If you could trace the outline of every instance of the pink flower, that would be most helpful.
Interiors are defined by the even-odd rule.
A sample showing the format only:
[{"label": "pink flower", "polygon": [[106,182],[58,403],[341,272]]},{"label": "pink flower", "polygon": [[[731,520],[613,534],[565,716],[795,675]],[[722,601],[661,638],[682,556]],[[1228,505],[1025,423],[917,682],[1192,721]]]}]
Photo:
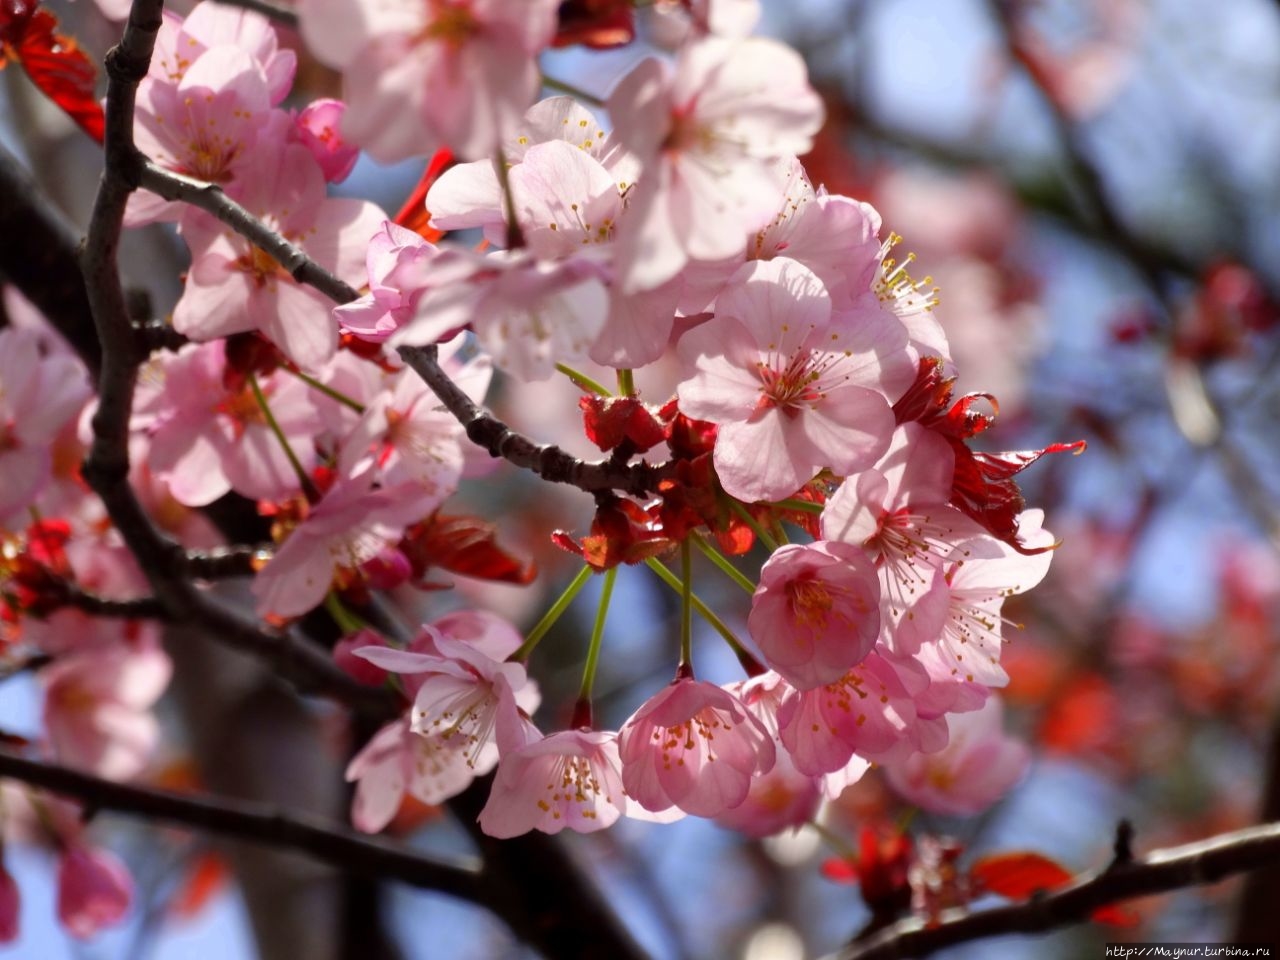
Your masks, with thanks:
[{"label": "pink flower", "polygon": [[214,3],[198,3],[186,19],[165,9],[148,77],[178,83],[196,61],[209,49],[221,47],[239,48],[250,55],[266,78],[272,104],[279,104],[290,91],[296,67],[296,55],[293,50],[280,47],[274,27],[266,17],[259,13]]},{"label": "pink flower", "polygon": [[471,257],[467,278],[451,273],[444,284],[433,273],[438,269],[452,269],[470,255],[458,250],[441,255],[433,264],[432,286],[419,301],[416,318],[391,337],[391,346],[432,344],[470,325],[497,367],[523,380],[547,379],[554,372],[556,362],[575,363],[585,358],[602,327],[608,308],[608,296],[597,264],[582,257],[558,262],[538,261],[529,250],[500,251],[487,257]]},{"label": "pink flower", "polygon": [[359,157],[359,148],[347,142],[340,133],[340,127],[347,105],[337,99],[321,99],[312,102],[294,117],[294,136],[309,149],[321,168],[327,181],[331,183],[340,183],[349,176]]},{"label": "pink flower", "polygon": [[767,664],[798,689],[804,690],[838,681],[873,649],[880,630],[879,582],[870,560],[862,549],[843,543],[822,541],[805,545],[787,544],[775,552],[763,566],[748,622],[750,631]]},{"label": "pink flower", "polygon": [[529,680],[523,664],[496,660],[486,653],[483,645],[452,639],[437,631],[428,631],[429,643],[422,644],[430,653],[375,646],[355,652],[385,670],[408,675],[406,686],[416,685],[415,703],[411,715],[411,729],[420,736],[440,738],[443,743],[462,749],[468,765],[477,775],[491,770],[498,758],[498,728],[500,717],[519,738],[519,713],[531,714],[541,701],[536,685]]},{"label": "pink flower", "polygon": [[766,728],[730,693],[712,684],[690,679],[678,679],[643,704],[624,725],[618,737],[623,781],[628,797],[650,811],[661,813],[673,806],[689,814],[710,818],[745,801],[753,777],[772,769],[777,751]]},{"label": "pink flower", "polygon": [[630,224],[620,235],[624,290],[651,289],[676,276],[689,259],[716,260],[739,254],[749,234],[765,226],[777,211],[782,190],[772,163],[783,156],[805,154],[823,119],[822,103],[810,87],[803,61],[790,49],[766,38],[732,41],[710,37],[683,46],[671,71],[654,58],[643,61],[616,86],[609,100],[609,112],[618,120],[617,141],[637,157],[644,171],[630,198]]},{"label": "pink flower", "polygon": [[[365,412],[344,441],[339,458],[340,472],[357,473],[367,463],[373,463],[384,486],[410,482],[436,498],[437,505],[454,492],[465,468],[466,448],[471,446],[462,427],[416,373],[405,369],[386,388],[367,401]],[[488,357],[478,356],[468,361],[452,363],[465,340],[461,336],[441,346],[439,358],[456,382],[476,403],[482,402],[493,372]]]},{"label": "pink flower", "polygon": [[435,497],[411,485],[385,489],[372,489],[368,472],[356,477],[340,479],[275,553],[270,563],[256,576],[252,588],[260,614],[281,617],[299,616],[322,602],[339,569],[354,570],[400,539],[406,526],[418,521],[432,509]]},{"label": "pink flower", "polygon": [[333,313],[343,331],[373,342],[382,342],[396,330],[412,319],[418,302],[427,285],[427,267],[440,251],[414,232],[387,220],[368,244],[366,258],[369,293],[350,303],[336,307]]},{"label": "pink flower", "polygon": [[114,780],[128,780],[143,771],[159,738],[159,727],[151,709],[167,687],[173,668],[169,658],[160,648],[131,649],[115,646],[107,648],[93,648],[61,656],[39,675],[45,690],[44,723],[53,753],[61,763]]},{"label": "pink flower", "polygon": [[892,657],[877,649],[838,681],[811,690],[790,692],[777,712],[781,738],[799,771],[814,776],[844,769],[855,753],[867,760],[894,752],[939,749],[946,741],[946,720],[925,720],[918,715],[913,699],[928,687],[928,675],[916,662]]},{"label": "pink flower", "polygon": [[384,726],[351,761],[346,771],[346,781],[357,783],[352,808],[352,822],[357,829],[367,833],[378,833],[396,816],[406,791],[424,804],[438,804],[463,791],[480,772],[470,763],[463,743],[455,738],[451,740],[438,736],[424,736],[411,731],[407,716]]},{"label": "pink flower", "polygon": [[[174,328],[196,340],[209,340],[248,330],[260,330],[301,368],[312,370],[332,357],[338,344],[338,328],[330,316],[331,304],[323,294],[294,280],[276,260],[206,214],[196,211],[185,216],[182,229],[194,256],[184,292],[173,312]],[[244,170],[239,189],[231,191],[235,198],[272,228],[297,245],[322,266],[349,283],[361,284],[365,247],[386,217],[374,204],[354,199],[326,199],[323,173],[307,148],[280,139],[259,147]]]},{"label": "pink flower", "polygon": [[785,749],[777,752],[776,762],[772,770],[752,779],[747,797],[739,806],[725,810],[716,816],[716,823],[755,838],[762,838],[776,834],[787,828],[799,827],[814,817],[822,797],[821,779],[803,774],[797,771]]},{"label": "pink flower", "polygon": [[[1005,598],[1033,588],[1046,575],[1052,556],[1051,550],[1028,556],[991,537],[962,543],[958,558],[936,571],[929,588],[914,605],[912,628],[928,639],[921,643],[916,658],[934,678],[921,706],[929,714],[981,707],[989,688],[1006,686],[1009,677],[1000,663],[1005,619],[1001,612]],[[1024,542],[1031,547],[1052,545],[1053,537],[1041,528],[1043,512],[1031,509],[1019,515]]]},{"label": "pink flower", "polygon": [[[270,92],[262,68],[247,51],[233,46],[217,46],[198,56],[176,81],[149,75],[139,87],[134,132],[138,148],[163,168],[226,187],[236,179],[271,112]],[[129,202],[125,225],[137,226],[163,219],[179,219],[185,207],[144,192]]]},{"label": "pink flower", "polygon": [[717,302],[715,318],[688,331],[676,345],[685,377],[678,390],[680,408],[686,415],[720,424],[713,457],[723,489],[742,500],[777,500],[792,494],[824,467],[844,475],[872,465],[887,448],[894,420],[884,389],[897,386],[901,366],[909,369],[904,328],[890,318],[858,315],[855,323],[832,318],[830,299],[816,275],[793,260],[777,259],[746,264]]},{"label": "pink flower", "polygon": [[42,335],[34,329],[0,328],[0,477],[0,522],[30,506],[50,478],[52,470],[52,448],[57,435],[79,412],[92,393],[83,365],[70,354],[57,353],[45,355],[41,347]]},{"label": "pink flower", "polygon": [[532,740],[521,748],[503,753],[489,798],[478,819],[484,833],[504,839],[536,829],[551,835],[567,828],[582,834],[610,827],[621,815],[626,805],[616,733],[583,729],[559,732]]},{"label": "pink flower", "polygon": [[[229,387],[224,340],[206,344],[185,346],[176,354],[159,355],[148,367],[136,399],[133,426],[151,435],[147,457],[150,467],[167,484],[174,499],[187,506],[205,506],[232,490],[252,499],[285,497],[297,490],[299,480],[249,385],[237,376]],[[310,470],[317,462],[314,438],[325,427],[327,410],[308,386],[295,377],[280,371],[259,376],[259,385],[280,428],[304,469]]]},{"label": "pink flower", "polygon": [[20,930],[20,891],[14,878],[0,861],[0,944],[8,944],[17,940]]},{"label": "pink flower", "polygon": [[64,849],[59,858],[57,882],[57,914],[59,921],[71,936],[84,940],[96,935],[102,928],[119,923],[129,910],[133,896],[133,882],[127,867],[113,854],[103,848],[91,848],[74,841]]},{"label": "pink flower", "polygon": [[935,813],[965,816],[977,815],[994,803],[1025,775],[1030,762],[1030,750],[1026,744],[1005,734],[1002,727],[1002,707],[998,697],[992,697],[981,710],[957,715],[949,719],[950,741],[943,750],[929,754],[917,754],[885,763],[886,776],[893,789],[911,803]]},{"label": "pink flower", "polygon": [[536,55],[550,43],[556,28],[557,0],[393,0],[381,3],[346,0],[304,0],[299,5],[302,32],[309,48],[324,62],[344,71],[346,98],[351,108],[343,132],[381,162],[391,162],[446,146],[467,160],[488,156],[517,126],[525,109],[536,97],[540,84]]}]

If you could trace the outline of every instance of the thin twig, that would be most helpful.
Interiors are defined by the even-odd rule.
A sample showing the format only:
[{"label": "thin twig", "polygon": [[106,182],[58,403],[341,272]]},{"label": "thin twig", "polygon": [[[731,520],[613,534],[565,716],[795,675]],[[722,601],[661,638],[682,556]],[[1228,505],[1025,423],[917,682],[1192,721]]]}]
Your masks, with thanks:
[{"label": "thin twig", "polygon": [[227,798],[213,798],[117,783],[59,766],[31,760],[0,749],[0,775],[82,802],[89,810],[107,810],[270,846],[293,850],[335,866],[381,880],[391,879],[483,904],[485,899],[477,864],[469,861],[451,862],[422,854],[398,845],[352,833],[318,817],[285,812],[268,805]]},{"label": "thin twig", "polygon": [[1012,933],[1039,933],[1086,921],[1095,910],[1115,902],[1215,882],[1228,876],[1275,864],[1280,858],[1280,823],[1270,823],[1212,837],[1204,841],[1156,851],[1130,861],[1118,860],[1104,870],[1079,877],[1067,887],[1016,904],[970,913],[951,910],[931,926],[918,919],[900,921],[837,955],[838,960],[890,960],[922,956],[936,950],[979,939]]}]

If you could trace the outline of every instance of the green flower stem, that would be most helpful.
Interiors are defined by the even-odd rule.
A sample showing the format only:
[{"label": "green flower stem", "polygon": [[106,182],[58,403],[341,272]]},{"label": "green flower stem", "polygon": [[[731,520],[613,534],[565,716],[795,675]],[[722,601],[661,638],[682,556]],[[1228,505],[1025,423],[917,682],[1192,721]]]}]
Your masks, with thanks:
[{"label": "green flower stem", "polygon": [[541,619],[527,635],[523,644],[507,660],[514,662],[523,662],[530,656],[536,646],[564,612],[577,594],[583,588],[593,572],[593,568],[585,564],[583,568]]},{"label": "green flower stem", "polygon": [[[690,597],[693,607],[703,618],[725,641],[744,665],[749,662],[754,663],[754,659],[725,623],[692,591]],[[679,579],[658,560],[654,558],[650,558],[645,561],[648,566],[669,588],[681,594],[683,589]]]},{"label": "green flower stem", "polygon": [[265,396],[254,374],[250,373],[247,380],[269,428],[280,444],[291,466],[299,480],[301,488],[308,501],[313,504],[320,500],[320,493],[297,457],[272,412]]},{"label": "green flower stem", "polygon": [[810,820],[807,825],[814,830],[839,858],[851,864],[857,864],[859,859],[856,851],[845,839],[821,824],[815,820]]},{"label": "green flower stem", "polygon": [[596,107],[605,107],[605,101],[600,97],[590,94],[576,86],[543,74],[542,79],[542,85],[547,88],[570,96]]},{"label": "green flower stem", "polygon": [[792,498],[788,498],[776,502],[774,506],[781,509],[814,514],[821,514],[826,505],[809,501]]},{"label": "green flower stem", "polygon": [[746,523],[760,541],[771,551],[776,551],[779,545],[776,539],[767,531],[761,525],[751,513],[745,505],[735,499],[729,498],[730,509]]},{"label": "green flower stem", "polygon": [[331,591],[327,595],[324,602],[325,607],[335,622],[345,635],[367,628],[368,624],[351,611],[347,609],[335,592]]},{"label": "green flower stem", "polygon": [[523,234],[516,216],[514,196],[512,190],[509,175],[510,168],[503,150],[499,147],[494,164],[496,175],[502,191],[504,202],[504,210],[507,222],[506,227],[506,245],[509,250],[514,250],[524,246]]},{"label": "green flower stem", "polygon": [[681,543],[681,596],[680,653],[679,674],[692,674],[692,552],[688,537]]},{"label": "green flower stem", "polygon": [[364,414],[366,407],[352,398],[330,386],[322,383],[309,375],[287,366],[282,368],[310,387],[354,411],[358,414]]},{"label": "green flower stem", "polygon": [[633,372],[631,369],[623,368],[617,369],[617,380],[619,393],[623,396],[632,397],[636,395]]},{"label": "green flower stem", "polygon": [[740,571],[718,550],[700,536],[694,535],[693,540],[695,544],[704,555],[714,564],[750,595],[754,595],[757,586]]},{"label": "green flower stem", "polygon": [[556,363],[555,369],[564,375],[579,388],[597,395],[607,397],[612,396],[611,391],[594,379],[574,369],[563,363]]},{"label": "green flower stem", "polygon": [[605,574],[599,604],[590,640],[579,693],[579,701],[590,704],[591,697],[607,616],[617,572],[617,567],[609,569]]}]

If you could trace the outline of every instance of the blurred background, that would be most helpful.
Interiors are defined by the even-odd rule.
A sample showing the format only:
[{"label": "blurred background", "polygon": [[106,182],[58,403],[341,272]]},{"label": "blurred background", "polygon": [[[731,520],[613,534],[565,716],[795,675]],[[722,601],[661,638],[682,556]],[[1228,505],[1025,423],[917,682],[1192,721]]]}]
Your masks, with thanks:
[{"label": "blurred background", "polygon": [[[871,202],[941,290],[937,315],[949,336],[963,391],[993,393],[1001,415],[980,446],[1009,451],[1086,438],[1084,456],[1047,458],[1020,477],[1024,492],[1062,542],[1044,585],[1011,601],[1005,724],[1034,751],[1028,776],[987,813],[974,819],[916,815],[911,830],[954,837],[971,854],[1033,849],[1076,871],[1105,864],[1119,819],[1133,822],[1138,851],[1184,842],[1280,816],[1280,305],[1280,6],[1268,0],[765,0],[761,29],[800,48],[828,105],[828,123],[806,165],[813,184]],[[22,890],[24,938],[9,952],[36,959],[247,957],[480,958],[526,956],[493,918],[439,896],[348,881],[294,858],[229,847],[103,815],[94,826],[135,868],[140,897],[129,923],[85,945],[68,940],[53,921],[51,855],[16,842],[5,853]],[[625,821],[606,833],[567,839],[655,958],[801,960],[837,949],[870,918],[856,886],[824,878],[820,864],[838,852],[812,829],[760,842],[693,818],[665,828]],[[155,778],[346,816],[341,771],[353,742],[337,711],[302,702],[231,652],[170,638],[179,680],[163,708],[169,744]],[[957,949],[948,956],[1100,957],[1105,941],[1269,940],[1276,943],[1280,882],[1274,872],[1136,902],[1138,926],[1121,931],[1091,926]],[[584,533],[592,506],[586,496],[547,490],[511,475],[505,486],[465,494],[467,510],[501,514],[504,541],[536,558],[544,575],[527,589],[467,584],[420,601],[429,616],[483,598],[528,627],[577,567],[546,540],[552,526]],[[599,681],[601,722],[618,724],[670,674],[677,610],[657,583],[640,569],[620,575]],[[96,148],[11,69],[0,72],[0,139],[72,221],[83,228],[100,166]],[[507,383],[494,404],[522,430],[587,453],[568,384],[535,391]],[[905,808],[875,770],[823,813],[826,831],[854,847],[864,827],[889,836]],[[534,662],[547,704],[571,704],[594,605],[588,592]],[[125,270],[163,313],[177,297],[183,247],[160,230],[129,237]],[[545,73],[602,95],[647,46],[608,52],[561,51],[546,57]],[[385,169],[364,161],[341,189],[398,210],[421,165]],[[423,850],[465,851],[467,839],[445,815],[406,810],[394,829]],[[0,685],[0,730],[38,735],[39,690],[22,676]],[[50,5],[85,46],[100,54],[119,32],[87,1]],[[696,649],[700,676],[727,682],[741,672],[710,636]],[[333,75],[305,61],[294,96],[338,95]],[[661,402],[670,386],[656,373],[639,379],[646,398]],[[722,580],[707,574],[698,588],[711,601]]]}]

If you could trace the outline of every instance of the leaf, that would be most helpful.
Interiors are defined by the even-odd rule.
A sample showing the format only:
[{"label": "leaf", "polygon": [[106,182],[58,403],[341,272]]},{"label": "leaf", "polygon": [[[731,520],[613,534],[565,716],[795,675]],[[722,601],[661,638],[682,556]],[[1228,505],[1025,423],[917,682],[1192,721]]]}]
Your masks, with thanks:
[{"label": "leaf", "polygon": [[[970,878],[981,890],[997,894],[1013,900],[1024,900],[1039,892],[1048,892],[1067,885],[1073,878],[1073,874],[1064,866],[1041,854],[1026,850],[982,857],[970,867]],[[1090,916],[1096,922],[1116,926],[1134,926],[1140,918],[1133,910],[1114,905],[1097,908]]]},{"label": "leaf", "polygon": [[189,862],[181,883],[170,902],[169,909],[174,916],[184,919],[192,918],[203,910],[215,895],[226,886],[229,870],[222,858],[212,851],[204,851],[193,856]]},{"label": "leaf", "polygon": [[438,514],[408,530],[401,550],[410,560],[416,576],[420,579],[429,567],[437,567],[462,575],[486,580],[527,585],[536,577],[536,567],[531,561],[521,560],[496,544],[497,532],[493,524],[472,516],[450,516]]},{"label": "leaf", "polygon": [[441,239],[443,232],[429,226],[430,212],[426,207],[425,200],[430,188],[443,172],[454,163],[453,154],[447,149],[440,149],[433,156],[418,183],[394,218],[396,224],[417,233],[429,242],[434,243]]},{"label": "leaf", "polygon": [[105,124],[103,110],[95,94],[96,67],[73,38],[57,32],[58,20],[53,14],[26,0],[1,0],[0,5],[0,46],[4,52],[0,67],[11,61],[19,63],[37,87],[100,144],[104,140]]},{"label": "leaf", "polygon": [[970,877],[985,890],[1015,900],[1025,899],[1039,891],[1049,891],[1066,884],[1074,875],[1062,865],[1038,853],[1023,851],[988,856],[979,859],[970,868]]}]

